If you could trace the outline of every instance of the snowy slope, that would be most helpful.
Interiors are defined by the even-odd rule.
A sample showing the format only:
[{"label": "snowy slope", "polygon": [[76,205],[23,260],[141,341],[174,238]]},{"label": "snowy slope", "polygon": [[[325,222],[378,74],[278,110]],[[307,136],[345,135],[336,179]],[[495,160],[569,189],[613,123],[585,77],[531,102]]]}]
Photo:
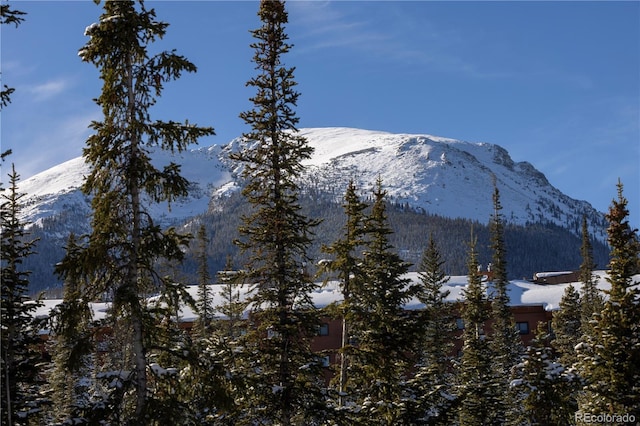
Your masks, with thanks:
[{"label": "snowy slope", "polygon": [[302,133],[317,150],[309,162],[309,182],[329,192],[343,193],[349,179],[353,178],[361,188],[369,190],[378,177],[382,177],[385,188],[394,201],[446,217],[472,219],[486,223],[493,212],[492,194],[494,176],[500,192],[504,216],[510,222],[523,225],[532,222],[551,222],[563,227],[577,229],[583,214],[589,217],[591,229],[600,239],[604,239],[604,223],[601,216],[587,202],[574,200],[562,193],[548,182],[544,175],[527,162],[514,163],[506,150],[497,145],[485,143],[472,143],[428,135],[399,134],[340,128],[302,129]]},{"label": "snowy slope", "polygon": [[77,209],[89,214],[88,201],[79,190],[83,180],[83,176],[87,174],[89,170],[81,156],[51,168],[19,183],[19,192],[26,194],[22,212],[25,220],[37,224],[42,219],[56,214],[66,209]]},{"label": "snowy slope", "polygon": [[[158,168],[172,161],[180,164],[183,176],[190,181],[189,195],[169,205],[165,203],[150,206],[150,212],[154,218],[168,225],[202,213],[206,211],[212,195],[217,190],[232,180],[229,170],[219,160],[222,150],[220,146],[214,145],[207,148],[202,148],[173,154],[161,151],[152,153],[153,162]],[[66,209],[85,213],[88,218],[90,199],[80,191],[85,176],[89,173],[89,169],[80,156],[33,176],[19,184],[19,190],[27,195],[23,214],[25,220],[37,224],[43,218],[57,214]]]},{"label": "snowy slope", "polygon": [[[492,197],[494,176],[501,194],[502,213],[511,223],[550,222],[577,231],[583,214],[587,214],[591,231],[603,241],[605,227],[603,216],[586,202],[571,199],[549,184],[546,177],[527,162],[515,163],[504,149],[496,145],[484,143],[472,143],[428,135],[397,134],[348,128],[314,128],[299,130],[315,150],[312,158],[306,162],[307,170],[302,183],[340,199],[349,179],[354,179],[365,195],[372,187],[376,179],[380,176],[392,200],[438,215],[473,219],[486,223],[493,212]],[[206,211],[211,198],[239,188],[238,167],[227,159],[228,153],[243,148],[248,142],[238,138],[225,145],[217,145],[172,155],[162,152],[153,154],[154,161],[159,166],[172,160],[182,165],[183,175],[192,182],[189,196],[170,206],[164,204],[151,207],[151,213],[165,224],[175,223]],[[25,219],[34,223],[68,208],[89,215],[88,200],[78,189],[88,171],[81,158],[76,158],[22,181],[19,189],[26,194]]]}]

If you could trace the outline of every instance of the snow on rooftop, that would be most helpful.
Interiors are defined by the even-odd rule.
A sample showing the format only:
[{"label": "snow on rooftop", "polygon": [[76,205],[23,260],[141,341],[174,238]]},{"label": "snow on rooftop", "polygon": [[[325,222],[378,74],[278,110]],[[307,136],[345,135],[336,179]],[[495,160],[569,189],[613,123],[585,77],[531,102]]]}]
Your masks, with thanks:
[{"label": "snow on rooftop", "polygon": [[573,273],[573,271],[556,271],[554,272],[539,272],[535,274],[536,279],[537,278],[545,278],[559,276],[564,275],[568,275]]},{"label": "snow on rooftop", "polygon": [[[583,283],[578,282],[550,285],[543,285],[523,280],[515,280],[509,282],[508,289],[512,306],[525,306],[540,305],[547,311],[559,309],[559,304],[566,288],[571,284],[579,291]],[[325,307],[332,303],[342,301],[342,296],[338,282],[332,281],[314,291],[311,297],[316,307],[321,308]],[[467,276],[451,276],[448,282],[444,285],[443,290],[450,292],[446,300],[450,302],[464,301],[463,292],[467,285],[468,280]],[[213,297],[212,306],[218,307],[224,304],[224,298],[222,294],[223,287],[219,285],[210,285]],[[101,319],[105,318],[109,303],[90,303],[95,319]],[[40,317],[48,316],[50,312],[61,300],[43,300],[44,305],[37,310],[36,315]],[[180,321],[191,322],[197,318],[197,314],[188,306],[182,306],[179,313]],[[598,289],[607,290],[610,286],[606,279],[606,271],[596,271],[595,273]],[[425,306],[415,299],[406,304],[407,309],[420,309]],[[241,299],[246,299],[250,285],[238,286]],[[196,300],[198,287],[195,285],[186,287],[189,293]],[[420,280],[417,272],[407,274],[407,277],[414,281]],[[635,282],[640,282],[640,275],[635,275]],[[219,318],[224,319],[223,313],[217,312]],[[245,310],[244,316],[248,316],[249,310]]]}]

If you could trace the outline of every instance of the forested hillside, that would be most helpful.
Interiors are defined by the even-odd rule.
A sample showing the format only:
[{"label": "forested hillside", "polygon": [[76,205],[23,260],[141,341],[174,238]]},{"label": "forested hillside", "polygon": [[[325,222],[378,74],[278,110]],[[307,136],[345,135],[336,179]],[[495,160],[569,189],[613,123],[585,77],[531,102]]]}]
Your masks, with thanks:
[{"label": "forested hillside", "polygon": [[[467,242],[472,228],[478,239],[479,261],[485,267],[490,261],[488,219],[484,223],[463,219],[453,219],[416,211],[396,204],[391,204],[388,210],[389,220],[393,233],[389,239],[403,258],[413,264],[412,270],[416,270],[423,251],[432,233],[441,250],[448,274],[457,275],[466,273]],[[580,238],[568,230],[555,225],[533,224],[527,226],[507,225],[505,230],[509,278],[531,278],[533,273],[543,271],[577,270],[580,265]],[[209,248],[212,269],[223,268],[227,254],[235,255],[236,251],[230,243],[235,238],[239,216],[248,212],[240,197],[235,195],[223,200],[217,200],[215,209],[193,221],[188,227],[192,233],[200,222],[210,228],[211,242]],[[339,204],[326,198],[312,198],[308,196],[302,198],[304,211],[311,216],[322,220],[315,231],[316,237],[310,251],[312,258],[320,260],[323,256],[320,252],[321,246],[335,240],[345,221],[343,209]],[[608,247],[600,242],[593,241],[595,262],[601,268],[608,263]]]},{"label": "forested hillside", "polygon": [[[453,219],[429,214],[409,208],[405,205],[390,204],[388,209],[389,219],[393,231],[390,240],[402,258],[413,264],[410,270],[416,270],[421,255],[431,233],[438,244],[445,262],[445,271],[451,275],[462,275],[466,273],[466,259],[467,243],[472,228],[478,239],[478,254],[481,265],[485,268],[490,261],[488,221],[482,223],[465,219]],[[509,279],[531,278],[535,272],[577,270],[580,264],[580,238],[570,231],[557,225],[536,223],[525,226],[506,224],[505,233]],[[227,197],[214,199],[208,212],[176,226],[186,228],[192,235],[196,235],[200,224],[204,225],[210,238],[207,251],[211,273],[224,269],[228,255],[237,266],[244,260],[234,245],[241,216],[250,210],[240,194],[236,193]],[[32,227],[31,231],[34,237],[38,237],[37,254],[25,260],[25,266],[32,271],[30,290],[35,294],[48,289],[52,295],[61,294],[61,284],[53,273],[54,266],[64,255],[64,235],[71,231],[82,234],[83,228],[78,226],[87,221],[82,214],[74,215],[71,210],[41,221],[41,226]],[[323,256],[319,248],[334,241],[345,220],[341,205],[327,196],[307,194],[300,199],[306,215],[322,220],[315,231],[316,235],[309,252],[312,259],[320,260]],[[181,268],[185,276],[194,283],[197,269],[194,251],[196,244],[195,240]],[[596,265],[602,269],[608,262],[608,247],[600,241],[592,240]]]}]

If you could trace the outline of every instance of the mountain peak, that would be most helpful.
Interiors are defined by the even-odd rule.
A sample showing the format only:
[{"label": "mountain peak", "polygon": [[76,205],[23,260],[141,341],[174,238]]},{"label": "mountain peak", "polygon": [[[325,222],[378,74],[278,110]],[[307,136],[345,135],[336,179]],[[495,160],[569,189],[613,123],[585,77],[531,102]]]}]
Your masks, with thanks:
[{"label": "mountain peak", "polygon": [[500,192],[504,218],[509,222],[521,225],[540,222],[555,224],[578,232],[582,216],[586,214],[592,231],[598,239],[605,240],[603,215],[586,202],[572,199],[551,185],[545,176],[528,162],[514,162],[507,150],[498,145],[487,143],[475,143],[425,134],[402,134],[346,128],[300,129],[300,132],[316,150],[307,164],[306,179],[309,185],[341,197],[349,179],[354,179],[362,191],[368,191],[379,176],[392,201],[434,214],[455,218],[467,218],[484,223],[488,222],[493,212],[492,196],[494,178]]},{"label": "mountain peak", "polygon": [[[586,215],[592,232],[600,240],[605,240],[605,224],[603,215],[586,202],[574,200],[551,185],[544,175],[528,162],[514,162],[506,149],[494,144],[468,142],[425,134],[404,134],[340,127],[326,128],[303,128],[298,131],[314,149],[312,157],[305,162],[306,171],[302,179],[304,185],[340,200],[350,179],[355,181],[363,194],[367,195],[379,176],[392,201],[433,214],[455,218],[466,218],[487,223],[493,212],[492,196],[494,179],[500,191],[504,217],[508,222],[521,225],[538,222],[551,223],[578,232],[582,217]],[[163,204],[151,206],[151,213],[165,223],[175,223],[205,212],[212,197],[221,196],[240,187],[239,174],[227,157],[228,153],[245,145],[242,138],[237,138],[224,145],[215,145],[178,153],[154,152],[152,157],[158,165],[173,161],[182,166],[183,175],[192,182],[189,196],[169,206]],[[89,168],[79,156],[25,180],[20,184],[20,191],[26,193],[25,219],[33,222],[71,208],[88,212],[88,200],[79,190]]]}]

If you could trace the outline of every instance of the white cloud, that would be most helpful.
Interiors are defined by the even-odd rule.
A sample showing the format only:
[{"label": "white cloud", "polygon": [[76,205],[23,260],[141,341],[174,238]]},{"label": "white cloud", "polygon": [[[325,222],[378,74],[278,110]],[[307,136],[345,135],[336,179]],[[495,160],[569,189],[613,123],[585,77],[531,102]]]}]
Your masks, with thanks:
[{"label": "white cloud", "polygon": [[370,23],[359,18],[355,19],[345,11],[336,9],[331,2],[312,2],[292,2],[289,6],[291,12],[296,17],[290,21],[301,31],[296,37],[298,41],[295,48],[299,52],[307,52],[322,49],[329,49],[337,47],[344,48],[366,49],[374,42],[379,42],[387,38],[382,32],[372,31]]},{"label": "white cloud", "polygon": [[21,73],[25,73],[29,71],[31,71],[26,69],[25,68],[21,62],[16,60],[4,60],[4,58],[3,57],[2,68],[2,72],[7,73],[7,72],[16,74]]},{"label": "white cloud", "polygon": [[13,153],[7,161],[14,162],[23,179],[27,178],[57,164],[82,155],[82,149],[91,131],[88,127],[92,120],[100,119],[100,110],[94,109],[85,113],[65,117],[61,119],[44,119],[33,126],[7,136],[14,143],[6,147],[12,149]]},{"label": "white cloud", "polygon": [[329,2],[305,1],[289,3],[291,13],[290,22],[298,32],[295,36],[296,52],[300,54],[316,54],[321,49],[323,54],[332,49],[347,49],[357,54],[402,66],[416,67],[423,71],[452,72],[475,78],[499,78],[512,77],[511,72],[493,67],[489,71],[464,55],[468,46],[477,44],[477,35],[472,36],[454,28],[447,27],[427,18],[419,5],[417,9],[413,4],[404,2],[399,4],[383,2],[383,6],[362,2]]},{"label": "white cloud", "polygon": [[54,79],[56,80],[51,80],[44,83],[33,86],[27,87],[27,92],[33,95],[35,100],[40,101],[47,100],[61,93],[69,87],[69,83],[68,80],[62,79]]}]

